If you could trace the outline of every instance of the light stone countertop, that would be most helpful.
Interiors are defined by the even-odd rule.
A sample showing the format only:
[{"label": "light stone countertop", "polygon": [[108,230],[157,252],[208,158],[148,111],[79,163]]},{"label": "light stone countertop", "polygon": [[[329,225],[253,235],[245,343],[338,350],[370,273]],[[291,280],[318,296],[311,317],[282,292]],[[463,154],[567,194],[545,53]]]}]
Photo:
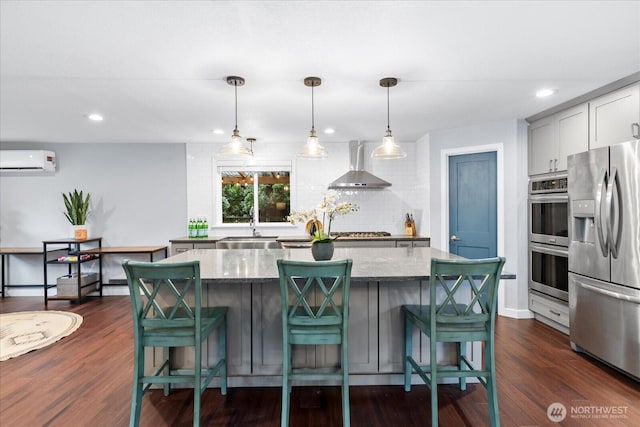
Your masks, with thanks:
[{"label": "light stone countertop", "polygon": [[[195,260],[200,260],[201,277],[204,281],[227,282],[272,282],[279,279],[276,262],[278,258],[294,260],[313,261],[310,249],[194,249],[170,257],[158,262],[181,262]],[[353,260],[352,281],[385,281],[428,280],[430,273],[430,258],[455,259],[463,259],[456,255],[433,248],[425,247],[410,248],[335,248],[333,260],[349,258]],[[503,272],[502,279],[512,279],[516,276]]]}]

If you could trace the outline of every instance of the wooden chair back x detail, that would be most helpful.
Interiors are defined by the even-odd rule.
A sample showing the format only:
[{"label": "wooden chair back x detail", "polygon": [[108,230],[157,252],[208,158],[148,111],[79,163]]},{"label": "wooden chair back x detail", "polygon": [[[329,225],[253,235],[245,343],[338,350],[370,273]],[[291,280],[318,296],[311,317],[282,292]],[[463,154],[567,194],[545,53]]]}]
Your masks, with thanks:
[{"label": "wooden chair back x detail", "polygon": [[[292,380],[341,380],[342,389],[343,426],[350,426],[348,379],[348,339],[349,295],[352,260],[312,262],[292,261],[279,259],[277,263],[279,272],[282,307],[283,345],[283,380],[281,426],[288,426],[291,386]],[[341,346],[340,368],[335,369],[293,369],[291,361],[292,345],[328,345],[336,344]]]},{"label": "wooden chair back x detail", "polygon": [[[226,394],[227,382],[226,339],[226,321],[227,307],[202,307],[202,286],[200,276],[200,267],[198,261],[178,263],[158,263],[125,261],[123,265],[127,278],[133,312],[134,336],[134,373],[130,426],[139,426],[142,397],[152,384],[162,384],[166,395],[170,394],[170,384],[175,383],[192,383],[194,388],[194,414],[193,425],[198,427],[200,420],[200,396],[216,375],[219,376],[222,395]],[[194,365],[192,369],[173,369],[170,365],[170,349],[178,347],[194,347]],[[217,363],[211,367],[202,367],[203,353],[207,353],[204,343],[207,338],[217,330]],[[162,359],[155,370],[149,375],[145,366],[145,347],[162,347]]]},{"label": "wooden chair back x detail", "polygon": [[[498,285],[505,259],[500,257],[486,259],[472,260],[447,260],[431,259],[429,305],[402,305],[402,311],[405,322],[405,343],[404,356],[405,390],[409,391],[411,387],[411,376],[414,371],[431,388],[431,410],[433,427],[438,425],[437,383],[439,378],[458,377],[461,391],[466,389],[466,377],[476,377],[487,388],[491,426],[499,426],[499,417],[495,373],[494,343],[495,319],[497,309]],[[413,326],[429,337],[430,345],[429,365],[420,366],[413,356]],[[457,360],[455,365],[441,366],[437,364],[437,342],[450,342],[457,343]],[[484,366],[476,366],[465,356],[468,342],[484,342]]]}]

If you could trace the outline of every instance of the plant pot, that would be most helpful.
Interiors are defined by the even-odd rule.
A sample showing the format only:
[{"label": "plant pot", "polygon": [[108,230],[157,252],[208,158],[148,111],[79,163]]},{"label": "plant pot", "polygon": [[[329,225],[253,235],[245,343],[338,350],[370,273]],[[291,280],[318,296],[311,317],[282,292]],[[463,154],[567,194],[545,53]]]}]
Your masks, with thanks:
[{"label": "plant pot", "polygon": [[86,225],[74,225],[74,238],[77,240],[86,240],[88,236],[88,229]]},{"label": "plant pot", "polygon": [[311,251],[314,259],[318,261],[330,260],[332,258],[334,251],[334,246],[333,242],[313,242],[311,247]]}]

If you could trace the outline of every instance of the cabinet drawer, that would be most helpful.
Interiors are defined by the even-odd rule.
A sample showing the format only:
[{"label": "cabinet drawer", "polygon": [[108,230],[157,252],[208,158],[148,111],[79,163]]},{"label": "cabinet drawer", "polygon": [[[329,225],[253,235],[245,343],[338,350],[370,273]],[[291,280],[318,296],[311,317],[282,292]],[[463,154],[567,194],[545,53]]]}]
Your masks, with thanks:
[{"label": "cabinet drawer", "polygon": [[397,243],[393,240],[366,240],[362,241],[348,240],[344,240],[340,241],[339,239],[334,242],[334,246],[337,247],[353,248],[358,247],[364,247],[368,248],[379,247],[395,247]]},{"label": "cabinet drawer", "polygon": [[171,254],[174,255],[193,249],[194,247],[192,243],[172,243],[171,246]]},{"label": "cabinet drawer", "polygon": [[206,243],[194,243],[193,245],[193,249],[216,249],[216,243],[214,242],[208,242]]},{"label": "cabinet drawer", "polygon": [[529,293],[529,306],[530,310],[565,327],[569,328],[569,311],[568,304],[563,304],[554,300],[535,294]]}]

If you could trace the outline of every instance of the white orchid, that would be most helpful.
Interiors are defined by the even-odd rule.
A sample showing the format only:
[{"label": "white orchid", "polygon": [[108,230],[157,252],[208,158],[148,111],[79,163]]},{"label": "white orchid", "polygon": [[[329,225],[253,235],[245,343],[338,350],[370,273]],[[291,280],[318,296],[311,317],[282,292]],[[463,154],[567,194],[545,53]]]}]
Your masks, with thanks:
[{"label": "white orchid", "polygon": [[[338,202],[340,195],[336,190],[328,190],[323,195],[322,201],[315,209],[309,210],[303,210],[291,212],[287,219],[293,224],[302,222],[313,221],[315,227],[315,231],[313,235],[313,241],[328,241],[332,240],[330,233],[332,222],[336,215],[345,215],[359,210],[358,206],[350,202]],[[322,222],[319,221],[318,212],[322,212]],[[322,228],[326,227],[326,231]]]}]

